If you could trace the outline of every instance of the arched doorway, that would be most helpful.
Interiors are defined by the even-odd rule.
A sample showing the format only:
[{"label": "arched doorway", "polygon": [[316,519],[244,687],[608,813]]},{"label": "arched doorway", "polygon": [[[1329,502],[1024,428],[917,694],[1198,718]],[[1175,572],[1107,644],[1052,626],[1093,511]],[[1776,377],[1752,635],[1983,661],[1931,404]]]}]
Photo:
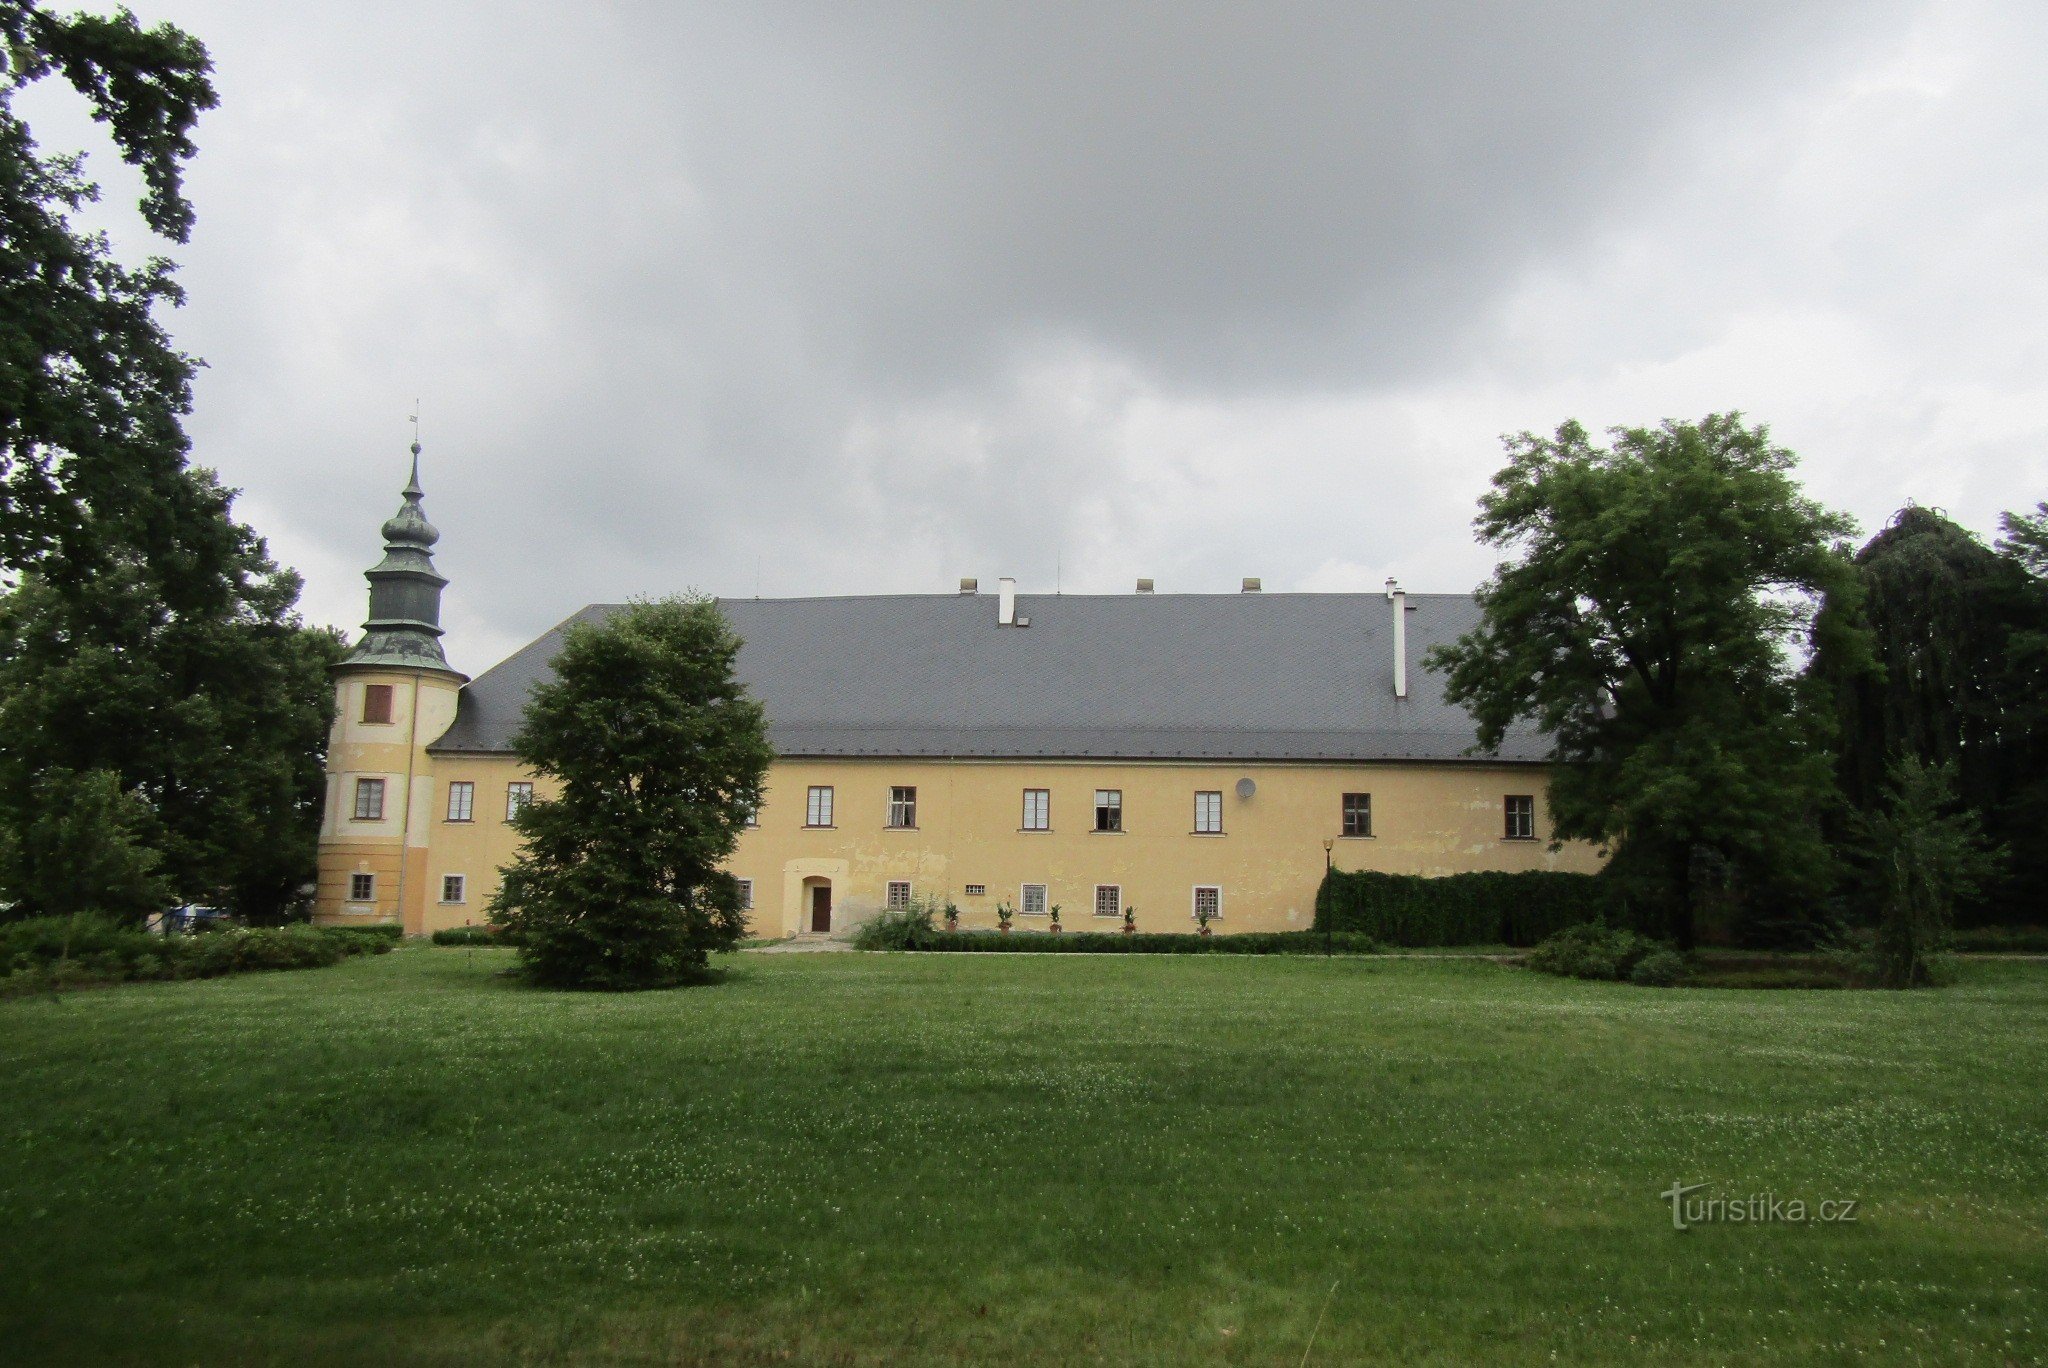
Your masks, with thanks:
[{"label": "arched doorway", "polygon": [[812,934],[829,934],[833,928],[833,909],[832,886],[829,879],[813,877],[804,880],[801,913],[803,930]]}]

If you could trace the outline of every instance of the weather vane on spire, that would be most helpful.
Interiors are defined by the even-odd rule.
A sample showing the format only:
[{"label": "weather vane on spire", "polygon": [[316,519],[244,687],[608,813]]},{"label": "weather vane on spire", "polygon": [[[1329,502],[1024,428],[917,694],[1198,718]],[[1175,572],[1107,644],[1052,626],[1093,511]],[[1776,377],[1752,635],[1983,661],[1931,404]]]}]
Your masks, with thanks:
[{"label": "weather vane on spire", "polygon": [[409,420],[413,428],[413,439],[411,447],[412,454],[416,457],[420,454],[420,401],[416,396],[414,410]]}]

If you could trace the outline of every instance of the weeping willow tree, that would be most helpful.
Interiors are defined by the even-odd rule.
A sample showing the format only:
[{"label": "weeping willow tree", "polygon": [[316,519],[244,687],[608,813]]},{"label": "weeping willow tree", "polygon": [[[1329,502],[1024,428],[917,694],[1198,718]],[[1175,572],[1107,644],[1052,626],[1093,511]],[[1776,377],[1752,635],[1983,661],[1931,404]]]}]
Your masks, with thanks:
[{"label": "weeping willow tree", "polygon": [[[1839,713],[1838,777],[1851,807],[1866,815],[1881,812],[1891,800],[1898,766],[1908,760],[1952,774],[1956,797],[1993,838],[2007,843],[2025,867],[2040,860],[2041,836],[2021,829],[2045,758],[2041,707],[2022,665],[2024,637],[2048,625],[2048,598],[2020,558],[1994,550],[1938,511],[1908,506],[1854,558],[1863,594],[1859,608],[1831,605],[1824,612],[1858,612],[1869,628],[1873,663],[1836,659],[1824,648],[1815,655],[1813,673],[1830,687]],[[2008,880],[1991,883],[1964,908],[1964,916],[2019,914],[2022,890]]]}]

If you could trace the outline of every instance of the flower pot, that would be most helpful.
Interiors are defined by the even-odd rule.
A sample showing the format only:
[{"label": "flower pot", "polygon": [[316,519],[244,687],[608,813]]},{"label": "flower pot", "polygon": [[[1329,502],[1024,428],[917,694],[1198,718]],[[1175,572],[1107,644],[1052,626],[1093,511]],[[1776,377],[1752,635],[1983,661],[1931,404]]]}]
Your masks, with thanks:
[{"label": "flower pot", "polygon": [[1007,923],[1000,923],[998,929],[1001,934],[1008,934],[1012,927]]},{"label": "flower pot", "polygon": [[1136,929],[1133,924],[1126,924],[1121,929],[1123,934],[1129,935],[1134,934]]},{"label": "flower pot", "polygon": [[1206,937],[1212,935],[1212,931],[1209,926],[1204,925],[1199,928],[1199,935]]},{"label": "flower pot", "polygon": [[1055,923],[1049,927],[1050,932],[1056,934],[1061,933],[1063,929],[1059,924]]}]

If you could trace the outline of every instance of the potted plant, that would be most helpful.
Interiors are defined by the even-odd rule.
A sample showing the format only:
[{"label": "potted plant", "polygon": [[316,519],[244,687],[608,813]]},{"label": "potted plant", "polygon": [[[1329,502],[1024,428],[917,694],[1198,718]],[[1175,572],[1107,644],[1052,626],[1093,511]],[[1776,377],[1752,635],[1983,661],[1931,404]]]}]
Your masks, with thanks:
[{"label": "potted plant", "polygon": [[997,904],[996,912],[999,932],[1006,934],[1010,932],[1013,910],[1007,902]]},{"label": "potted plant", "polygon": [[959,910],[956,904],[949,900],[945,910],[945,929],[950,932],[957,932],[959,928]]},{"label": "potted plant", "polygon": [[1060,919],[1061,908],[1060,904],[1052,904],[1049,911],[1050,923],[1050,931],[1056,934],[1062,931]]},{"label": "potted plant", "polygon": [[1123,934],[1130,935],[1135,933],[1135,922],[1134,917],[1135,909],[1134,905],[1124,907],[1122,929]]},{"label": "potted plant", "polygon": [[1198,925],[1199,934],[1205,937],[1213,935],[1209,924],[1214,914],[1207,907],[1197,909],[1195,915]]}]

